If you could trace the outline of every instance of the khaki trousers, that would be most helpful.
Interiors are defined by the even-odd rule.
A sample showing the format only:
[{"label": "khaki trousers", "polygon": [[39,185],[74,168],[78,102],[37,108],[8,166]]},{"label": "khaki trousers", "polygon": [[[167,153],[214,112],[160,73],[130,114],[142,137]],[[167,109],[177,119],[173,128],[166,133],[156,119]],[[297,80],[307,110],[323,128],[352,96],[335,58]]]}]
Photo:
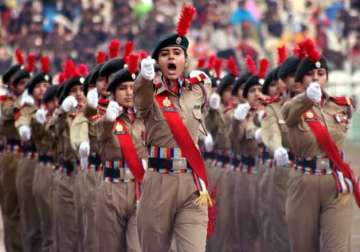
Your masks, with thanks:
[{"label": "khaki trousers", "polygon": [[84,218],[84,250],[88,252],[96,252],[97,246],[97,240],[95,216],[96,204],[96,195],[98,191],[100,185],[102,181],[103,173],[102,171],[95,171],[94,169],[90,169],[84,173],[84,187],[87,188],[84,194],[83,216]]},{"label": "khaki trousers", "polygon": [[4,238],[5,248],[7,252],[15,252],[22,251],[22,238],[21,234],[20,213],[16,188],[16,176],[18,167],[18,163],[19,155],[14,154],[10,152],[4,152],[1,159],[2,163],[1,180],[3,192],[1,205],[3,217],[4,225]]},{"label": "khaki trousers", "polygon": [[320,176],[312,175],[303,175],[300,171],[290,170],[288,194],[286,205],[286,209],[291,247],[291,251],[296,252],[350,252],[350,244],[352,213],[351,209],[352,199],[352,195],[337,197],[337,191],[334,179],[332,175],[324,175]]},{"label": "khaki trousers", "polygon": [[46,164],[41,162],[38,165],[35,171],[34,179],[33,184],[33,193],[40,218],[41,229],[42,237],[42,252],[48,252],[52,251],[54,244],[53,221],[52,217],[52,213],[53,191],[53,165],[49,163]]},{"label": "khaki trousers", "polygon": [[157,172],[146,171],[143,187],[143,192],[140,203],[137,219],[140,243],[142,252],[168,251],[174,236],[178,252],[204,252],[206,245],[207,228],[208,220],[207,206],[197,206],[194,202],[198,195],[192,174],[187,173],[179,174],[172,173],[168,174],[161,174]]},{"label": "khaki trousers", "polygon": [[112,183],[104,181],[99,188],[97,193],[96,200],[95,217],[96,225],[96,236],[98,239],[98,252],[116,252],[120,251],[135,252],[141,252],[137,231],[136,214],[136,189],[135,182],[126,182]]},{"label": "khaki trousers", "polygon": [[288,189],[289,169],[288,167],[274,167],[271,171],[271,177],[272,185],[271,192],[272,194],[269,208],[271,212],[270,215],[270,242],[269,247],[272,251],[285,252],[290,252],[290,245],[288,233],[288,225],[287,225],[285,209],[287,193]]},{"label": "khaki trousers", "polygon": [[237,197],[236,214],[237,217],[235,221],[238,225],[238,232],[240,236],[238,237],[241,248],[239,251],[244,252],[256,252],[260,251],[259,232],[257,222],[257,211],[255,206],[256,204],[256,187],[257,175],[255,174],[242,173],[240,179],[235,185],[235,191],[234,195],[238,196]]},{"label": "khaki trousers", "polygon": [[56,251],[61,252],[65,251],[70,252],[77,252],[78,237],[78,233],[76,215],[76,211],[74,195],[75,181],[75,174],[67,175],[60,171],[56,180],[57,184],[55,208],[56,230]]},{"label": "khaki trousers", "polygon": [[84,221],[84,201],[85,195],[87,192],[87,188],[85,182],[85,172],[84,170],[79,168],[78,170],[80,170],[75,174],[74,189],[74,197],[75,211],[76,217],[77,239],[77,251],[80,252],[85,251],[84,248],[84,228],[85,230]]},{"label": "khaki trousers", "polygon": [[36,159],[20,158],[18,165],[18,171],[16,177],[16,186],[18,197],[20,210],[21,222],[21,226],[23,242],[23,250],[31,252],[32,251],[36,252],[41,251],[42,239],[40,220],[39,214],[32,188],[33,187],[33,183],[35,171],[38,163]]}]

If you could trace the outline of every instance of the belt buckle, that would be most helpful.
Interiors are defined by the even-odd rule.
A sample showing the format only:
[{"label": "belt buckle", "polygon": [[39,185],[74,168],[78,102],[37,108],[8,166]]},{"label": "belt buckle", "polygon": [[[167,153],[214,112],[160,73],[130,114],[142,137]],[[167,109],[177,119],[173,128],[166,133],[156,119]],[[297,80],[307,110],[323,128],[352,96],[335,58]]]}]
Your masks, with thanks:
[{"label": "belt buckle", "polygon": [[172,166],[174,172],[177,171],[177,172],[181,170],[185,170],[187,169],[186,164],[186,159],[182,158],[176,158],[178,159],[174,159],[172,160],[172,164],[173,168]]}]

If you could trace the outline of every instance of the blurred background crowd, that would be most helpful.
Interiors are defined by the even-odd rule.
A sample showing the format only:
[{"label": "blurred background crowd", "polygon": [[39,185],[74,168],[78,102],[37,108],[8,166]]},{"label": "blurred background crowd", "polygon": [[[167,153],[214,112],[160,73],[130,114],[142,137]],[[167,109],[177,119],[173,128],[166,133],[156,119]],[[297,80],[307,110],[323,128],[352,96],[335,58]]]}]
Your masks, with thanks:
[{"label": "blurred background crowd", "polygon": [[[193,60],[214,53],[225,58],[234,55],[239,63],[243,62],[242,57],[248,54],[255,58],[266,57],[276,64],[276,48],[285,44],[289,47],[305,37],[315,38],[323,53],[329,61],[331,69],[345,69],[349,74],[360,68],[360,0],[197,0],[192,2],[197,9],[198,15],[190,33],[192,43],[190,50]],[[160,36],[173,30],[183,1],[169,0],[39,0],[35,1],[17,0],[2,0],[0,4],[1,25],[0,32],[0,72],[4,71],[11,63],[14,48],[19,47],[26,51],[32,51],[36,53],[44,53],[50,56],[53,62],[53,70],[59,70],[64,59],[70,56],[78,62],[84,62],[90,66],[95,63],[95,53],[100,49],[105,49],[109,39],[118,38],[124,41],[128,39],[134,40],[138,48],[151,50]]]}]

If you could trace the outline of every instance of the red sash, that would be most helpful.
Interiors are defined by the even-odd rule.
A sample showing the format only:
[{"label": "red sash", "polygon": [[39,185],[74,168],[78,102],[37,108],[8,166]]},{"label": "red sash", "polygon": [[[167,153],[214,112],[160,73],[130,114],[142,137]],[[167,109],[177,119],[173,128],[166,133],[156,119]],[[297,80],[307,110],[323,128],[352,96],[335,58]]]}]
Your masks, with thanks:
[{"label": "red sash", "polygon": [[359,183],[356,179],[351,168],[342,158],[339,150],[334,142],[331,137],[327,129],[321,122],[318,118],[314,111],[310,110],[303,114],[305,119],[305,120],[315,137],[322,150],[326,153],[328,158],[332,161],[336,168],[340,170],[344,175],[346,177],[350,179],[353,186],[353,190],[356,202],[360,208],[360,187]]},{"label": "red sash", "polygon": [[141,182],[143,179],[144,173],[144,169],[140,160],[137,154],[136,148],[128,131],[128,129],[125,123],[122,119],[119,118],[114,125],[115,135],[122,152],[124,158],[137,182]]},{"label": "red sash", "polygon": [[156,100],[159,106],[163,113],[165,119],[182,153],[187,160],[190,164],[194,172],[194,175],[199,178],[200,195],[206,196],[206,200],[211,206],[211,201],[207,191],[208,183],[206,171],[204,163],[200,152],[193,141],[191,136],[188,130],[184,124],[178,112],[167,95],[165,94],[161,94],[156,96]]}]

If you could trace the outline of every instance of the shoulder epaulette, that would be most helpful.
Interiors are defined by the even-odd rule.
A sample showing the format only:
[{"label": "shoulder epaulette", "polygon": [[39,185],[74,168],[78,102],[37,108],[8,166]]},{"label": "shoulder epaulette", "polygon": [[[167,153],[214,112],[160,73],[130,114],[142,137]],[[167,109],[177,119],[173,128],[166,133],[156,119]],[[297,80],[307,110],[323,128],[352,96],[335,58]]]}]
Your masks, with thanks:
[{"label": "shoulder epaulette", "polygon": [[331,97],[330,99],[335,103],[338,105],[343,106],[350,106],[354,107],[354,104],[351,98],[344,96],[340,96],[338,97]]},{"label": "shoulder epaulette", "polygon": [[204,73],[200,73],[200,74],[194,77],[189,78],[189,81],[191,85],[197,84],[205,80],[206,79],[206,75]]},{"label": "shoulder epaulette", "polygon": [[91,116],[90,121],[94,121],[98,120],[101,116],[100,114],[94,114],[96,115]]}]

